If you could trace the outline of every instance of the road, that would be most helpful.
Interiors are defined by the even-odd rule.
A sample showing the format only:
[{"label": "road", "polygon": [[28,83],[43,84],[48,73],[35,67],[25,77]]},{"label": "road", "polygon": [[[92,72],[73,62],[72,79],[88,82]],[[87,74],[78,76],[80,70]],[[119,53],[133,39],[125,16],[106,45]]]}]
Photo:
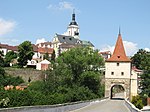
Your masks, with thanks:
[{"label": "road", "polygon": [[84,107],[83,108],[72,111],[69,112],[130,112],[130,110],[126,107],[125,102],[124,100],[119,100],[115,99],[111,100],[109,99],[101,102],[93,103],[88,106]]}]

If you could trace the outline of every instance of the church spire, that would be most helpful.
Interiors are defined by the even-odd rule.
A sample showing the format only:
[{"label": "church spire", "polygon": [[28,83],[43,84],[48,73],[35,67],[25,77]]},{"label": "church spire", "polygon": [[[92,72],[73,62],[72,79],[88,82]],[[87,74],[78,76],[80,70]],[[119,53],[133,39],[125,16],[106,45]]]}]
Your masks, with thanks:
[{"label": "church spire", "polygon": [[75,9],[73,9],[72,20],[73,21],[75,21]]},{"label": "church spire", "polygon": [[130,62],[131,61],[126,55],[123,43],[122,37],[120,32],[120,28],[119,27],[119,32],[117,41],[115,47],[113,54],[107,61],[110,62]]},{"label": "church spire", "polygon": [[78,26],[77,22],[75,20],[75,9],[73,9],[72,20],[69,25],[77,25]]},{"label": "church spire", "polygon": [[121,35],[121,30],[119,25],[119,35]]}]

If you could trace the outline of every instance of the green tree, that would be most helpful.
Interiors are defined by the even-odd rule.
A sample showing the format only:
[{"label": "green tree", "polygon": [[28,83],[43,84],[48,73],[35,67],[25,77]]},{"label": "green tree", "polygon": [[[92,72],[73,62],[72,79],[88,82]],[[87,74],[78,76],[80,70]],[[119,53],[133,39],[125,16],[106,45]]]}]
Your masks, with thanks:
[{"label": "green tree", "polygon": [[17,53],[14,52],[14,51],[10,51],[6,53],[8,54],[5,55],[5,66],[9,66],[9,65],[12,60],[17,58]]},{"label": "green tree", "polygon": [[67,87],[72,87],[75,85],[86,87],[91,91],[94,93],[98,92],[99,88],[101,88],[100,82],[101,80],[100,68],[104,66],[104,62],[102,57],[98,54],[98,51],[93,51],[95,50],[88,48],[79,47],[68,50],[68,51],[61,54],[56,60],[56,64],[54,65],[53,66],[53,70],[50,71],[46,81],[48,87],[46,87],[50,89],[48,90],[54,90],[63,85]]},{"label": "green tree", "polygon": [[51,56],[51,61],[55,62],[55,56],[56,58],[55,54],[55,50],[53,50],[53,52]]},{"label": "green tree", "polygon": [[50,61],[50,57],[48,53],[49,52],[45,53],[44,58],[45,59],[49,61]]},{"label": "green tree", "polygon": [[4,78],[5,72],[5,71],[1,66],[0,69],[0,77],[3,76]]},{"label": "green tree", "polygon": [[3,67],[4,65],[4,58],[3,60],[4,55],[2,51],[0,51],[0,67]]},{"label": "green tree", "polygon": [[33,47],[30,41],[25,41],[19,45],[18,48],[18,53],[19,51],[18,56],[18,65],[21,67],[25,66],[26,64],[27,66],[27,61],[32,59],[33,54],[34,56]]},{"label": "green tree", "polygon": [[147,68],[147,64],[149,60],[148,59],[150,55],[150,53],[143,49],[139,49],[139,51],[135,54],[134,55],[131,59],[132,59],[132,63],[135,67],[136,65],[136,68],[144,70],[145,68],[146,66]]},{"label": "green tree", "polygon": [[150,72],[147,71],[147,73],[145,70],[144,74],[141,75],[141,83],[142,91],[142,95],[148,95],[146,96],[150,97]]}]

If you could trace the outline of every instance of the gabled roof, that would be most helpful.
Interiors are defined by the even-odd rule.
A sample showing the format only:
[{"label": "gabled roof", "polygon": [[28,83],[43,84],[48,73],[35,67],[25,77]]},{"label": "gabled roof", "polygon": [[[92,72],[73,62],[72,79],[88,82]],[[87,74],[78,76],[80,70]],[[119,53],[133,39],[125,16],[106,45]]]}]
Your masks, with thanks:
[{"label": "gabled roof", "polygon": [[119,33],[118,38],[116,44],[113,54],[110,58],[105,61],[110,62],[130,62],[131,61],[126,55],[125,50],[123,44],[122,38],[120,32]]},{"label": "gabled roof", "polygon": [[60,43],[74,44],[81,44],[81,41],[80,40],[75,38],[71,36],[62,35],[56,34],[56,36],[58,39]]},{"label": "gabled roof", "polygon": [[94,45],[89,41],[82,40],[82,45],[85,46],[90,46],[94,47]]},{"label": "gabled roof", "polygon": [[41,43],[38,43],[36,46],[42,45],[40,46],[46,45],[44,46],[52,45],[52,43],[50,42],[45,42]]},{"label": "gabled roof", "polygon": [[42,47],[38,48],[38,52],[43,54],[48,53],[48,54],[52,54],[54,49],[52,48],[40,48]]},{"label": "gabled roof", "polygon": [[5,48],[5,49],[14,51],[18,51],[18,46],[12,46],[5,44],[1,44],[0,42],[0,48]]},{"label": "gabled roof", "polygon": [[42,64],[50,64],[50,61],[49,61],[45,59],[39,63]]},{"label": "gabled roof", "polygon": [[61,48],[68,48],[66,49],[70,48],[73,48],[81,45],[77,44],[70,44],[62,43],[62,44],[58,46]]}]

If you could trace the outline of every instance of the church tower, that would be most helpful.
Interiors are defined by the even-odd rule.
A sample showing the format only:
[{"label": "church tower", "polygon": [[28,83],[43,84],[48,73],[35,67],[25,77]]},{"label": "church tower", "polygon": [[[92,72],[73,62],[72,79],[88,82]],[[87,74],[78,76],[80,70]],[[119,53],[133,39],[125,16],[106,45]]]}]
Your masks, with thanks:
[{"label": "church tower", "polygon": [[105,65],[106,69],[105,74],[105,97],[109,97],[112,98],[113,96],[113,87],[116,86],[120,86],[124,89],[124,93],[123,98],[131,98],[131,92],[132,94],[131,85],[131,61],[126,55],[123,43],[122,38],[120,31],[120,28],[119,30],[118,38],[117,40],[114,51],[112,55],[108,60],[107,58]]},{"label": "church tower", "polygon": [[75,12],[73,10],[72,19],[72,20],[67,28],[67,32],[65,33],[67,36],[71,36],[77,39],[79,39],[79,27],[76,21],[75,20]]}]

